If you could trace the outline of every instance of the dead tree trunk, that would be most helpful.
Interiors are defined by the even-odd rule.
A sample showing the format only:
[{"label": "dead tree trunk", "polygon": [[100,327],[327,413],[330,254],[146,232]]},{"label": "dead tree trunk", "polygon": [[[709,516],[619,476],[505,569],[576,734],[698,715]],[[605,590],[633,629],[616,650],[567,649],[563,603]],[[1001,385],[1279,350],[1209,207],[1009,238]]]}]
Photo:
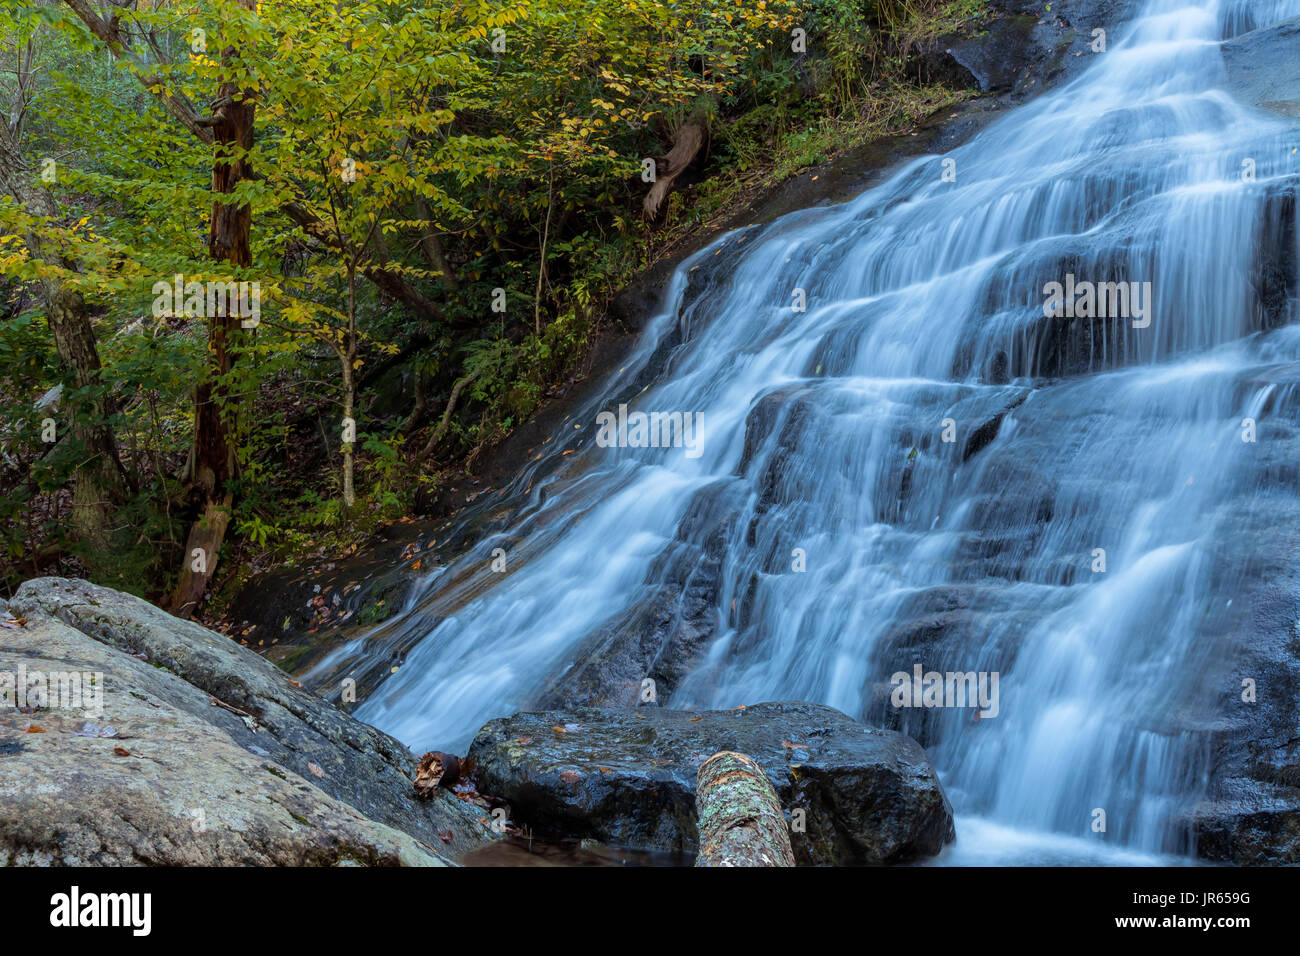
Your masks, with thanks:
[{"label": "dead tree trunk", "polygon": [[[106,47],[113,57],[126,59],[136,67],[135,74],[142,87],[151,95],[188,130],[204,143],[214,143],[213,118],[203,117],[183,93],[174,93],[171,85],[148,69],[145,60],[134,53],[128,36],[122,34],[118,18],[100,17],[91,0],[62,0]],[[396,269],[382,263],[369,265],[361,273],[386,295],[400,302],[417,315],[431,322],[448,321],[442,309],[419,291]],[[328,236],[326,225],[305,206],[297,202],[289,202],[281,210],[308,234],[318,239]],[[467,327],[474,324],[472,317],[461,316],[448,323],[456,327]],[[254,9],[255,0],[230,0]]]},{"label": "dead tree trunk", "polygon": [[696,799],[701,848],[694,864],[699,867],[795,867],[787,825],[779,800],[766,774],[750,757],[738,753],[723,751],[713,755],[699,768]]},{"label": "dead tree trunk", "polygon": [[[208,320],[208,366],[195,391],[194,439],[191,481],[200,512],[188,535],[180,575],[170,606],[173,613],[187,617],[196,611],[216,564],[229,521],[234,498],[228,486],[236,471],[236,443],[229,417],[234,406],[225,380],[234,364],[233,346],[242,319],[228,301]],[[253,146],[255,106],[251,91],[244,91],[232,80],[220,86],[210,123],[214,138],[213,193],[231,194],[240,183],[254,178],[247,155]],[[251,210],[249,205],[217,201],[213,202],[208,252],[213,260],[241,270],[251,265]],[[252,11],[257,0],[227,0]],[[222,52],[227,63],[236,52],[231,47]]]},{"label": "dead tree trunk", "polygon": [[705,141],[705,129],[699,122],[687,122],[678,129],[672,149],[656,163],[654,183],[643,201],[643,212],[646,218],[652,220],[657,218],[678,177],[695,158]]},{"label": "dead tree trunk", "polygon": [[[115,403],[97,387],[101,384],[101,364],[89,309],[82,295],[55,276],[46,276],[40,283],[46,319],[64,370],[64,397],[72,434],[83,455],[76,467],[73,489],[71,523],[76,538],[91,546],[86,558],[93,567],[108,554],[108,532],[114,507],[134,485],[123,466],[110,419]],[[20,142],[21,131],[0,118],[0,187],[31,214],[56,221],[60,214],[52,194],[32,181],[33,174],[23,155]],[[74,272],[77,264],[65,258],[56,247],[48,247],[39,234],[32,233],[24,237],[30,256]]]}]

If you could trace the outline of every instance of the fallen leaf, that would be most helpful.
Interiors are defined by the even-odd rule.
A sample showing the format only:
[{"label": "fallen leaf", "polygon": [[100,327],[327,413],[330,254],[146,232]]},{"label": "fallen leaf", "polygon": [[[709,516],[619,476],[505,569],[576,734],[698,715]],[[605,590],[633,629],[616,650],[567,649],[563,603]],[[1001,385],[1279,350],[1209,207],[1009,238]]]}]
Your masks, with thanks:
[{"label": "fallen leaf", "polygon": [[581,775],[575,771],[569,770],[563,772],[561,775],[561,780],[565,783],[571,785],[576,783],[581,779]]},{"label": "fallen leaf", "polygon": [[46,731],[41,726],[33,724],[27,727],[26,732],[29,733],[43,733]]},{"label": "fallen leaf", "polygon": [[325,778],[325,771],[317,764],[309,761],[308,766],[309,771],[315,776],[319,778]]},{"label": "fallen leaf", "polygon": [[120,746],[115,746],[113,749],[113,753],[117,756],[122,757],[131,755],[131,752],[125,748]]}]

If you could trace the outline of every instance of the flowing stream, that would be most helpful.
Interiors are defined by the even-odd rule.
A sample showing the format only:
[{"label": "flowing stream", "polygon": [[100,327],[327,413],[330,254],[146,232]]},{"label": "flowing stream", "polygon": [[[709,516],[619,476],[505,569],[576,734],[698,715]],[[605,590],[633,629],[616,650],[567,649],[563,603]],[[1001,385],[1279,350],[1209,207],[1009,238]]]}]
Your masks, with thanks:
[{"label": "flowing stream", "polygon": [[[958,842],[939,862],[1140,862],[1184,858],[1190,851],[1186,814],[1208,785],[1208,732],[1227,686],[1224,637],[1243,625],[1233,606],[1252,544],[1247,511],[1267,466],[1246,432],[1295,409],[1300,342],[1293,300],[1261,288],[1261,264],[1300,176],[1295,125],[1239,104],[1225,90],[1220,40],[1300,13],[1300,0],[1152,0],[1077,79],[1011,112],[948,155],[917,158],[859,198],[728,235],[684,262],[636,352],[595,402],[566,422],[510,491],[520,500],[511,524],[424,579],[402,614],[379,630],[406,634],[411,651],[357,713],[415,748],[464,746],[483,721],[529,705],[593,649],[593,637],[666,593],[703,638],[690,671],[678,675],[667,706],[734,706],[763,700],[808,698],[914,734],[925,743],[958,812]],[[971,708],[896,709],[890,675],[926,670],[999,674],[998,715],[976,721]],[[697,426],[693,447],[599,447],[595,416],[624,402],[631,410],[690,413]],[[1048,283],[1137,282],[1126,312],[1104,318],[1045,318]],[[1098,808],[1107,814],[1104,838],[1092,830]]]}]

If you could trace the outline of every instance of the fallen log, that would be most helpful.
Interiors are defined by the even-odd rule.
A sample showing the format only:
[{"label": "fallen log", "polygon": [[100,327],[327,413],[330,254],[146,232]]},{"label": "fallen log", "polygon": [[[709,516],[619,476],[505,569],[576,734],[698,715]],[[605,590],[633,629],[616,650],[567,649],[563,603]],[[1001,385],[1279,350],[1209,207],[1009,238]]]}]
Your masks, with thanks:
[{"label": "fallen log", "polygon": [[722,750],[709,758],[699,768],[696,799],[700,847],[695,863],[696,867],[795,867],[787,825],[780,802],[768,777],[755,761],[742,754]]},{"label": "fallen log", "polygon": [[440,787],[449,788],[459,780],[461,766],[459,758],[455,755],[442,752],[430,752],[423,755],[418,765],[414,785],[417,795],[423,798],[428,798]]}]

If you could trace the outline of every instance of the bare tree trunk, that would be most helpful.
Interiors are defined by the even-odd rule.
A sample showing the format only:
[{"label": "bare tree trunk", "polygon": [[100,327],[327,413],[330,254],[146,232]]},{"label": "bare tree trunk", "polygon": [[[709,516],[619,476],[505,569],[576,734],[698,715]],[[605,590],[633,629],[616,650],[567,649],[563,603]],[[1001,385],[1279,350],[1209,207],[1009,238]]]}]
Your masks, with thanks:
[{"label": "bare tree trunk", "polygon": [[[227,484],[236,472],[236,441],[227,418],[234,404],[223,379],[233,369],[233,345],[241,319],[224,306],[217,315],[208,317],[208,369],[195,390],[195,412],[192,484],[201,511],[189,534],[179,579],[171,601],[171,612],[188,617],[198,608],[215,567],[229,522],[233,498]],[[236,82],[226,81],[218,90],[212,127],[215,157],[212,177],[213,193],[228,194],[253,176],[247,153],[253,146],[255,107],[251,92],[241,90]],[[239,270],[251,265],[251,210],[249,206],[213,201],[208,255]],[[256,0],[226,0],[250,10],[256,9]],[[231,47],[223,51],[223,61],[229,62],[235,51]]]},{"label": "bare tree trunk", "polygon": [[431,455],[436,446],[448,428],[450,420],[463,389],[477,377],[478,371],[473,371],[455,381],[441,420],[423,447],[420,453],[420,458],[426,458]]},{"label": "bare tree trunk", "polygon": [[[121,502],[133,484],[125,470],[109,420],[114,408],[112,400],[98,390],[102,367],[88,307],[82,295],[52,276],[40,283],[46,318],[64,369],[64,400],[72,435],[84,456],[75,471],[71,519],[75,537],[91,546],[86,558],[93,567],[108,557],[108,533],[114,505]],[[0,119],[0,187],[32,214],[54,220],[60,215],[57,205],[50,193],[32,181],[32,172],[23,155],[19,141],[25,102],[16,103],[12,120]],[[29,234],[24,239],[32,258],[75,271],[76,263],[63,258],[57,250],[46,249],[39,235]],[[20,100],[27,93],[20,82]]]},{"label": "bare tree trunk", "polygon": [[[126,58],[138,67],[137,78],[144,89],[157,99],[185,128],[205,143],[214,143],[213,118],[203,116],[184,95],[172,92],[172,86],[145,69],[147,63],[129,47],[129,39],[120,32],[118,20],[99,16],[90,0],[62,0],[104,45],[113,58]],[[440,307],[428,299],[397,271],[386,268],[386,262],[369,266],[361,274],[372,282],[386,295],[400,302],[417,315],[429,321],[445,321],[446,317]],[[282,211],[313,237],[328,242],[328,230],[325,224],[308,209],[295,202],[285,204]],[[475,324],[471,317],[463,316],[450,323],[459,328]],[[240,3],[255,10],[255,0],[226,0]],[[260,177],[250,171],[250,176],[255,179]]]},{"label": "bare tree trunk", "polygon": [[701,846],[695,865],[700,867],[795,867],[787,825],[779,800],[765,772],[747,755],[721,750],[703,763],[698,772],[696,802]]},{"label": "bare tree trunk", "polygon": [[433,216],[427,202],[421,196],[417,201],[417,213],[427,223],[420,236],[420,246],[429,265],[440,273],[440,280],[453,290],[459,289],[459,283],[454,272],[447,259],[439,237],[434,229]]},{"label": "bare tree trunk", "polygon": [[646,219],[652,220],[658,217],[667,198],[676,180],[697,155],[705,140],[705,128],[698,122],[687,122],[678,129],[672,149],[657,165],[654,183],[643,201],[643,212]]},{"label": "bare tree trunk", "polygon": [[[354,365],[357,353],[355,308],[356,300],[355,284],[356,278],[355,263],[349,267],[348,282],[348,326],[344,343],[340,351],[344,395],[343,406],[344,421],[353,423],[351,428],[355,429],[355,374]],[[356,506],[355,481],[354,441],[348,441],[346,436],[342,446],[343,458],[342,492],[345,508],[350,516]]]},{"label": "bare tree trunk", "polygon": [[554,170],[552,165],[548,170],[548,186],[547,207],[544,230],[541,236],[539,273],[535,293],[535,336],[540,337],[540,326],[541,296],[546,273],[546,257],[553,205]]}]

